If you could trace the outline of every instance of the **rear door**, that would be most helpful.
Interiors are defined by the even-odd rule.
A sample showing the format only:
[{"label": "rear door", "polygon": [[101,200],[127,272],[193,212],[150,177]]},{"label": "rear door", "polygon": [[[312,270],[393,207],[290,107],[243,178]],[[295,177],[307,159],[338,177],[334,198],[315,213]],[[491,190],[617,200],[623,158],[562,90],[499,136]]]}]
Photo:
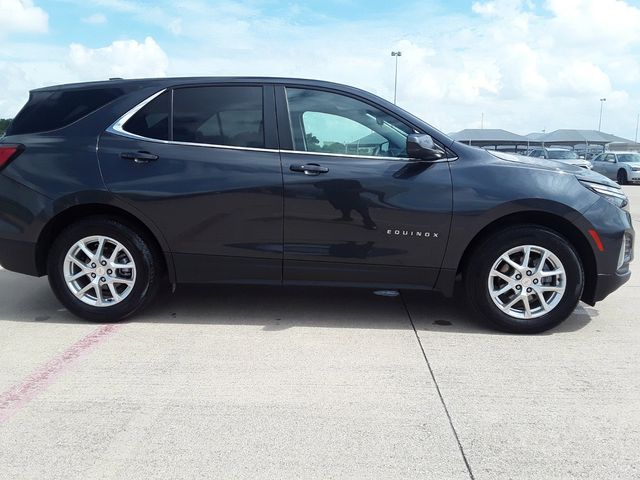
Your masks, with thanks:
[{"label": "rear door", "polygon": [[102,135],[99,145],[99,159],[105,182],[109,189],[156,224],[163,233],[173,253],[179,282],[253,282],[280,283],[282,263],[282,177],[275,122],[273,87],[256,84],[212,84],[177,87],[160,93],[131,115],[127,115]]},{"label": "rear door", "polygon": [[279,130],[281,135],[284,187],[284,283],[323,283],[405,285],[430,288],[434,284],[441,264],[448,237],[452,205],[452,187],[448,161],[428,162],[409,159],[406,154],[406,138],[414,129],[400,119],[368,101],[336,91],[290,86],[277,89]]}]

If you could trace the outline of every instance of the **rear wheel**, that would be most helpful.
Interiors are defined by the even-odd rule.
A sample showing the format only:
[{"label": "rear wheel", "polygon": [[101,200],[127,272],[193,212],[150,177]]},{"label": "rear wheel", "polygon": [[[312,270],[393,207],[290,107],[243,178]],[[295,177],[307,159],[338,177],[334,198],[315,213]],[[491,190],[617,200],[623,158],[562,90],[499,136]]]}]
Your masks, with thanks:
[{"label": "rear wheel", "polygon": [[584,285],[584,272],[576,252],[566,239],[546,228],[535,226],[520,226],[498,232],[483,241],[474,251],[465,274],[465,284],[468,297],[472,307],[486,323],[496,329],[516,333],[535,333],[544,331],[558,325],[572,313],[581,297]]},{"label": "rear wheel", "polygon": [[621,185],[625,185],[628,183],[628,179],[626,171],[621,169],[621,170],[618,171],[617,178],[617,183]]},{"label": "rear wheel", "polygon": [[54,241],[48,259],[48,271],[50,284],[57,297],[70,312],[82,318],[92,321],[116,321],[121,320],[139,311],[153,299],[158,287],[162,265],[158,254],[151,243],[132,227],[115,218],[98,216],[82,220],[65,229]]}]

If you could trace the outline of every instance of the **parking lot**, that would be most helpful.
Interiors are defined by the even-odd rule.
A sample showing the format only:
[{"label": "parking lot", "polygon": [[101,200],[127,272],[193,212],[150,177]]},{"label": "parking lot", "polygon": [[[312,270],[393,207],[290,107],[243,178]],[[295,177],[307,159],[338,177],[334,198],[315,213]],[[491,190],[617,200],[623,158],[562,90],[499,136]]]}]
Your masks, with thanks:
[{"label": "parking lot", "polygon": [[[181,287],[174,296],[167,295],[135,320],[114,326],[81,322],[64,311],[50,292],[47,281],[0,270],[0,477],[26,479],[267,478],[370,479],[619,478],[640,478],[640,274],[594,308],[581,304],[568,321],[544,335],[520,336],[492,332],[474,323],[460,303],[431,293],[405,292],[400,297],[379,297],[369,291],[248,287]],[[640,187],[624,187],[630,196],[636,229],[640,226]]]}]

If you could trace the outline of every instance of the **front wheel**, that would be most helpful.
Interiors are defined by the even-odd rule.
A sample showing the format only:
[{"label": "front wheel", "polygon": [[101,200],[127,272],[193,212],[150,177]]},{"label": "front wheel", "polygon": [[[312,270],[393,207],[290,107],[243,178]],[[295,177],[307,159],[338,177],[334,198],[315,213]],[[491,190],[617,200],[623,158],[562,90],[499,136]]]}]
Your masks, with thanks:
[{"label": "front wheel", "polygon": [[132,227],[116,218],[97,216],[82,220],[68,227],[55,239],[48,258],[48,271],[49,281],[53,291],[64,306],[72,313],[82,318],[92,321],[119,321],[139,311],[153,299],[158,288],[161,270],[158,255],[149,241]]},{"label": "front wheel", "polygon": [[543,227],[533,226],[520,226],[497,232],[485,240],[474,250],[465,273],[465,284],[469,300],[473,308],[488,325],[499,330],[515,333],[538,333],[558,325],[572,313],[581,297],[584,285],[584,272],[577,254],[568,241],[553,231]]},{"label": "front wheel", "polygon": [[617,176],[617,183],[620,185],[625,185],[628,183],[628,179],[627,174],[625,170],[619,170]]}]

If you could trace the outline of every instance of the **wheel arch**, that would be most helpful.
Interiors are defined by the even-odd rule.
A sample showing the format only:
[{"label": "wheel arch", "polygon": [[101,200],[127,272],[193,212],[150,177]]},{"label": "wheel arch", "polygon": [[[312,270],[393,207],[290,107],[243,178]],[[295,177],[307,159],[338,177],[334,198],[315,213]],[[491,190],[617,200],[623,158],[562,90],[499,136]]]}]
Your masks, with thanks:
[{"label": "wheel arch", "polygon": [[595,255],[587,238],[574,224],[562,217],[551,213],[536,211],[524,211],[514,213],[498,218],[487,225],[475,235],[464,251],[457,268],[456,275],[464,275],[465,270],[474,251],[481,242],[489,236],[505,228],[521,225],[532,225],[542,226],[554,231],[566,238],[576,250],[582,263],[585,274],[585,282],[582,300],[589,304],[593,305],[597,280],[597,271]]},{"label": "wheel arch", "polygon": [[105,215],[116,217],[142,234],[150,241],[157,250],[164,262],[164,266],[172,284],[175,284],[175,271],[171,254],[160,234],[152,227],[130,212],[117,206],[100,203],[88,203],[69,207],[59,212],[48,221],[40,233],[36,246],[36,266],[40,275],[46,275],[47,266],[47,260],[52,243],[62,230],[67,226],[83,218],[98,215]]}]

